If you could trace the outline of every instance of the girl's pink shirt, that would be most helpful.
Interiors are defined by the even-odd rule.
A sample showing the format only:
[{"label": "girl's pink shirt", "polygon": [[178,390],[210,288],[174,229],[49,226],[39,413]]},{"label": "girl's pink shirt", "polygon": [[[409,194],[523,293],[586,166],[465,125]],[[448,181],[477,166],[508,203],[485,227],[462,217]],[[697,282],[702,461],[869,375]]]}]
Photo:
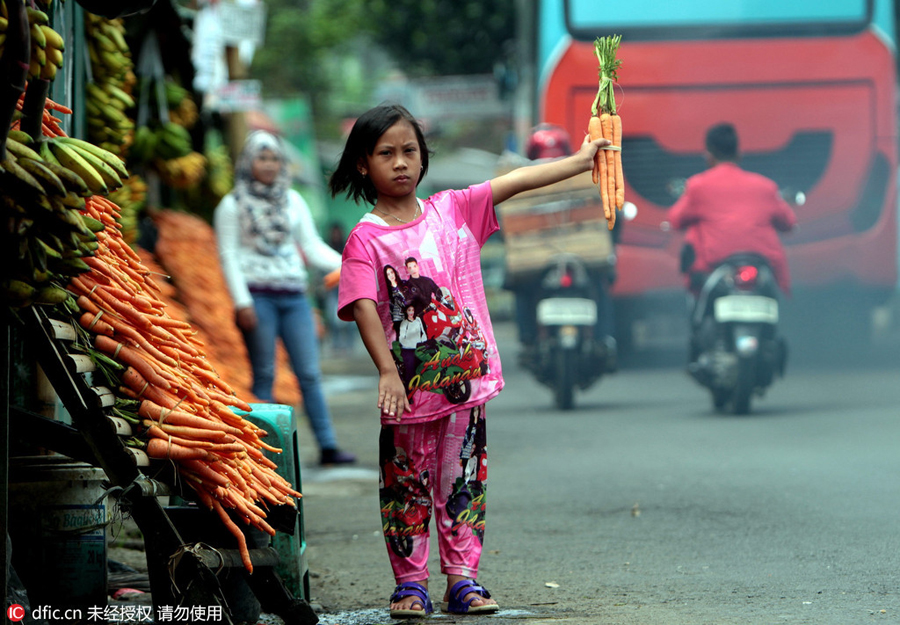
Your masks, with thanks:
[{"label": "girl's pink shirt", "polygon": [[[392,299],[384,268],[391,265],[404,284],[410,277],[405,261],[411,257],[417,260],[420,275],[431,279],[440,292],[427,307],[423,307],[421,280],[418,292],[403,289],[407,302],[416,301],[430,340],[420,345],[416,353],[416,371],[405,377],[411,389],[412,413],[404,413],[403,422],[413,423],[433,420],[462,409],[484,403],[498,394],[503,386],[501,366],[490,320],[481,273],[481,247],[499,227],[494,209],[490,181],[461,190],[442,191],[423,201],[423,215],[408,224],[398,227],[389,227],[366,221],[359,222],[351,232],[344,249],[339,289],[339,317],[346,321],[353,321],[351,304],[361,298],[375,301],[389,348],[393,350],[399,367],[403,361],[391,314]],[[394,423],[393,419],[383,414],[382,423]]]}]

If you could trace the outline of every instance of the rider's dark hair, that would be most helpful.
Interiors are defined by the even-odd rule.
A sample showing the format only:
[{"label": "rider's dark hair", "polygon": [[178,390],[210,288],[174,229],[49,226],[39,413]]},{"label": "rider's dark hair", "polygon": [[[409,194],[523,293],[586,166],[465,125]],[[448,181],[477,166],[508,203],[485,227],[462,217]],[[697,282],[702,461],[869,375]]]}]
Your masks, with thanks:
[{"label": "rider's dark hair", "polygon": [[708,152],[718,161],[736,161],[738,157],[738,137],[735,127],[729,123],[720,123],[710,128],[707,133],[705,145]]}]

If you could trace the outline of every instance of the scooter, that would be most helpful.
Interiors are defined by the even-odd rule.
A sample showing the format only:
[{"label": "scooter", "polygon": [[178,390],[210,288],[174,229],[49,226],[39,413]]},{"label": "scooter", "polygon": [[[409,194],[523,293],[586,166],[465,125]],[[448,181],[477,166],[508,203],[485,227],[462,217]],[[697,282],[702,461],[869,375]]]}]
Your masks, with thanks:
[{"label": "scooter", "polygon": [[719,263],[702,283],[691,315],[691,361],[687,369],[696,381],[711,390],[714,410],[742,415],[750,412],[752,396],[763,396],[775,377],[784,375],[787,352],[786,343],[778,332],[779,311],[778,288],[772,269],[764,258],[755,254],[736,254]]},{"label": "scooter", "polygon": [[604,374],[616,370],[616,348],[614,338],[597,336],[595,331],[599,314],[606,314],[598,305],[605,294],[600,293],[600,281],[606,278],[589,272],[582,260],[576,255],[562,253],[552,257],[540,280],[536,306],[536,335],[533,348],[523,363],[535,376],[537,380],[553,390],[556,406],[561,410],[573,409],[576,389],[586,390]]}]

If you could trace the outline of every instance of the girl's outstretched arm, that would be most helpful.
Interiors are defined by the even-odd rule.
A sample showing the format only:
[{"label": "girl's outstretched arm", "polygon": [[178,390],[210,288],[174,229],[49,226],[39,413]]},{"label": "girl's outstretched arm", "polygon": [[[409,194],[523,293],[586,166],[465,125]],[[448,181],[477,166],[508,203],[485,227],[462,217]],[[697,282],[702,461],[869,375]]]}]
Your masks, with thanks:
[{"label": "girl's outstretched arm", "polygon": [[610,141],[606,139],[597,139],[592,141],[586,136],[584,141],[577,153],[562,159],[539,164],[521,167],[490,180],[494,205],[499,204],[517,194],[529,190],[538,188],[564,180],[592,169],[594,156],[599,148],[610,145]]},{"label": "girl's outstretched arm", "polygon": [[384,330],[376,308],[375,302],[369,299],[359,299],[353,303],[352,308],[355,321],[364,344],[379,373],[378,397],[377,406],[383,413],[392,416],[399,423],[404,412],[410,411],[406,390],[400,377],[392,355],[385,341]]}]

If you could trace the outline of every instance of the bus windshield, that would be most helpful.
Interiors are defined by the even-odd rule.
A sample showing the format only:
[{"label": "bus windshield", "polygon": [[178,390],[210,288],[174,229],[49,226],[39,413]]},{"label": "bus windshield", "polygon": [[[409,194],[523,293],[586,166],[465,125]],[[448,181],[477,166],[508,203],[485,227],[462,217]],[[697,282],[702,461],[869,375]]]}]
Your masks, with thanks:
[{"label": "bus windshield", "polygon": [[872,14],[872,0],[673,0],[669,2],[654,0],[633,0],[604,3],[599,10],[596,0],[566,0],[566,19],[569,31],[576,35],[592,32],[613,32],[630,31],[639,38],[643,35],[651,39],[658,29],[667,29],[669,38],[681,38],[688,33],[673,33],[672,29],[690,31],[690,37],[702,30],[709,36],[773,35],[782,29],[789,29],[795,33],[798,27],[804,29],[857,31],[864,27],[870,22]]}]

